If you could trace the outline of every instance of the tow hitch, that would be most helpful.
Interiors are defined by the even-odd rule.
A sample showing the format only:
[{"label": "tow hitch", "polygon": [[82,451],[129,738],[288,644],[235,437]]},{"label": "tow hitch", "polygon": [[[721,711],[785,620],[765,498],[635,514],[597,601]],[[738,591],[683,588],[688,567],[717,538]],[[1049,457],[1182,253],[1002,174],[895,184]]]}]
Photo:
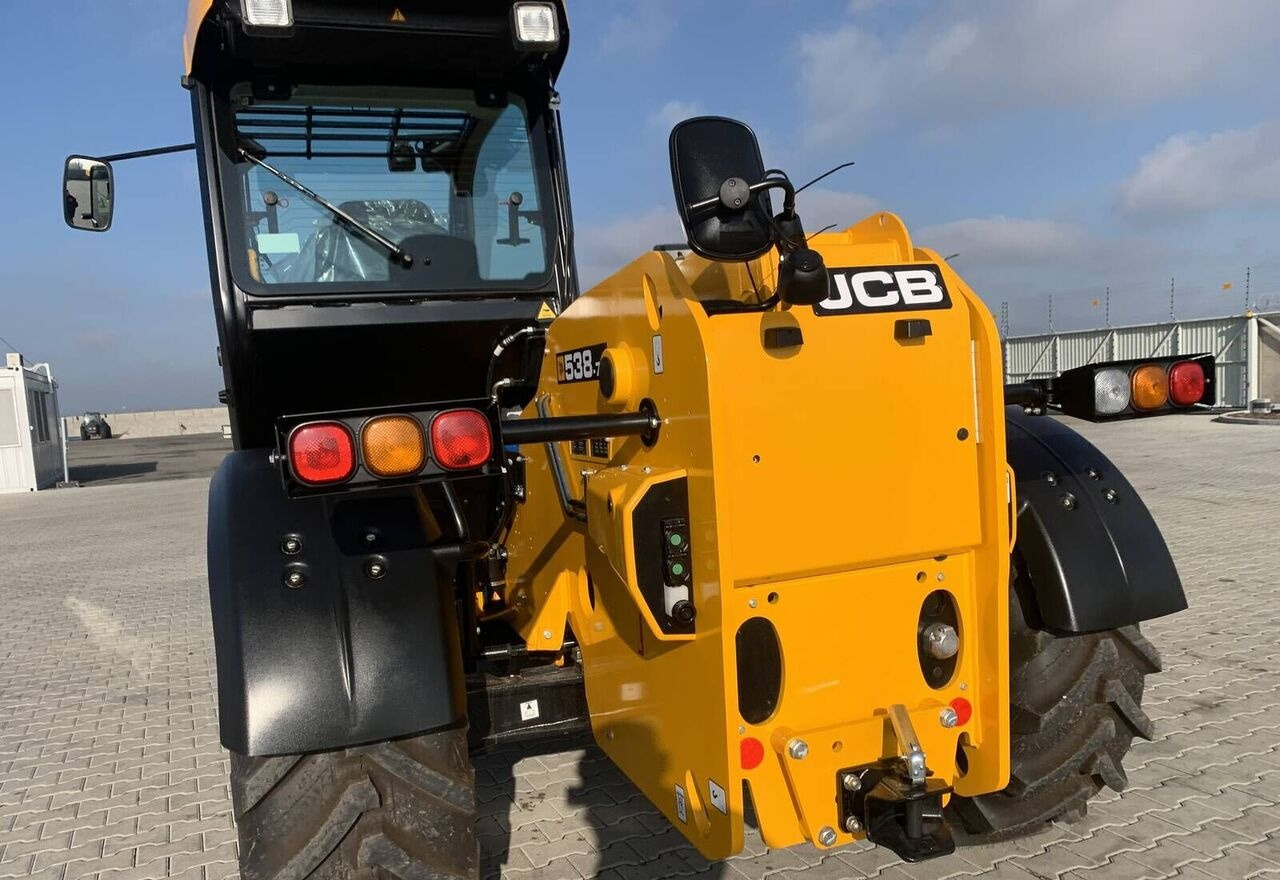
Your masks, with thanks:
[{"label": "tow hitch", "polygon": [[841,770],[836,775],[841,824],[848,833],[864,831],[870,841],[891,850],[906,862],[916,862],[953,853],[955,846],[951,831],[943,817],[943,797],[952,789],[939,779],[930,779],[926,759],[905,707],[895,703],[888,714],[901,751],[900,756],[875,763]]}]

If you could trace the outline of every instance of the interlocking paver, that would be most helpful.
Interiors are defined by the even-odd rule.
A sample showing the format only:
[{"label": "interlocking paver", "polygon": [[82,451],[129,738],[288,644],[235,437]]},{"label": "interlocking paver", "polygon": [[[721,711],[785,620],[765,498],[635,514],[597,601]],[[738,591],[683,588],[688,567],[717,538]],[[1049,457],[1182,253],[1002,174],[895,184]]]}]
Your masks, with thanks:
[{"label": "interlocking paver", "polygon": [[[573,742],[559,754],[537,755],[510,749],[478,758],[480,837],[486,876],[538,880],[704,877],[726,880],[916,880],[979,877],[989,880],[1099,880],[1103,878],[1280,879],[1280,607],[1280,551],[1273,538],[1280,533],[1280,431],[1185,418],[1094,426],[1073,424],[1112,457],[1143,495],[1169,540],[1191,600],[1191,610],[1143,627],[1164,655],[1164,671],[1148,680],[1146,708],[1158,726],[1154,743],[1137,742],[1126,763],[1130,786],[1123,795],[1105,792],[1082,822],[994,846],[965,849],[946,859],[911,865],[864,843],[825,853],[809,847],[771,852],[750,828],[742,855],[720,864],[706,863],[590,742]],[[7,539],[0,553],[0,798],[0,879],[229,880],[238,873],[225,755],[218,744],[215,679],[203,560],[204,479],[0,497]]]}]

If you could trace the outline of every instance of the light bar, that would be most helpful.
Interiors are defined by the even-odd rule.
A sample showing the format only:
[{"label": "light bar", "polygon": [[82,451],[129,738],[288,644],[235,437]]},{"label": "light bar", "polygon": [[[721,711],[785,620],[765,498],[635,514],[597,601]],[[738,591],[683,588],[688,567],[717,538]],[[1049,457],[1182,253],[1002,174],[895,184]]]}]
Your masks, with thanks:
[{"label": "light bar", "polygon": [[558,19],[555,4],[546,2],[517,2],[513,7],[513,35],[517,47],[527,49],[554,50],[559,44]]},{"label": "light bar", "polygon": [[242,8],[245,24],[252,26],[265,27],[291,27],[293,23],[292,0],[242,0]]}]

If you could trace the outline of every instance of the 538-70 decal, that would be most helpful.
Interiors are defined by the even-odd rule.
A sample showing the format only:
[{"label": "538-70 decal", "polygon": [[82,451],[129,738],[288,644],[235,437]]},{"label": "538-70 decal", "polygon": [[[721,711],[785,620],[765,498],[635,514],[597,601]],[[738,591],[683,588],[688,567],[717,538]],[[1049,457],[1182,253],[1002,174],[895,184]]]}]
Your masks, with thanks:
[{"label": "538-70 decal", "polygon": [[562,384],[593,381],[598,379],[601,358],[607,346],[603,344],[561,352],[556,357],[557,381]]},{"label": "538-70 decal", "polygon": [[830,268],[830,296],[813,307],[818,316],[951,308],[952,303],[940,270],[932,263],[878,267]]}]

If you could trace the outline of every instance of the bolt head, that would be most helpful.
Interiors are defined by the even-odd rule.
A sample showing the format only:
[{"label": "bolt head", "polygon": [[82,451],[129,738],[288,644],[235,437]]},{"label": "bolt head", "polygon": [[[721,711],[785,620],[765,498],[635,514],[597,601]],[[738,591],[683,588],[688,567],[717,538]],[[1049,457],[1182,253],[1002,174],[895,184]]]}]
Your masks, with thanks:
[{"label": "bolt head", "polygon": [[748,601],[749,608],[754,608],[758,607],[758,601],[753,598]]},{"label": "bolt head", "polygon": [[374,544],[377,540],[377,535],[373,532],[367,532],[364,536],[364,541],[368,544]]},{"label": "bolt head", "polygon": [[856,833],[862,831],[862,823],[854,816],[848,816],[844,826],[846,831],[850,833]]},{"label": "bolt head", "polygon": [[552,630],[547,629],[542,632],[542,635],[545,640],[551,640],[553,636]]},{"label": "bolt head", "polygon": [[825,847],[831,847],[837,842],[837,835],[834,829],[828,826],[824,826],[818,833],[818,842]]},{"label": "bolt head", "polygon": [[856,792],[860,790],[862,786],[860,777],[854,773],[845,773],[842,777],[842,787],[849,792]]},{"label": "bolt head", "polygon": [[933,623],[927,627],[924,633],[924,640],[930,655],[934,658],[940,660],[947,660],[958,654],[959,644],[958,632],[951,625],[944,623]]},{"label": "bolt head", "polygon": [[954,709],[949,706],[941,710],[939,718],[941,725],[945,728],[954,728],[958,722],[958,715]]},{"label": "bolt head", "polygon": [[305,575],[299,571],[289,571],[285,577],[285,582],[288,587],[296,589],[302,587],[305,583]]},{"label": "bolt head", "polygon": [[291,535],[285,537],[281,543],[281,551],[287,555],[296,555],[302,551],[302,540],[296,536]]},{"label": "bolt head", "polygon": [[809,748],[806,742],[799,738],[795,738],[790,741],[787,746],[788,755],[795,760],[803,760],[809,754]]},{"label": "bolt head", "polygon": [[373,559],[367,562],[365,566],[365,572],[368,578],[376,580],[385,576],[387,567],[381,560]]},{"label": "bolt head", "polygon": [[1104,491],[1103,496],[1108,503],[1115,504],[1118,499],[1118,494],[1115,489],[1109,488]]}]

